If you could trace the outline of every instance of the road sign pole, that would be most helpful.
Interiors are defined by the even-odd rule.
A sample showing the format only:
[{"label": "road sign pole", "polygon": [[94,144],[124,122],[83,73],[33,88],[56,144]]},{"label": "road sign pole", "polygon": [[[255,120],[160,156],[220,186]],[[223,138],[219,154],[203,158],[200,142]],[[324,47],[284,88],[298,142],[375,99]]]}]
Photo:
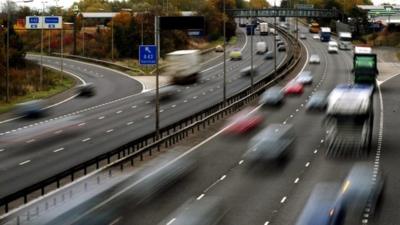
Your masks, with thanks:
[{"label": "road sign pole", "polygon": [[226,104],[226,23],[225,18],[226,14],[226,9],[225,0],[223,0],[223,36],[223,53],[224,51],[223,56],[223,101],[224,107]]},{"label": "road sign pole", "polygon": [[63,24],[62,23],[61,34],[61,64],[60,62],[61,75],[62,81],[63,79],[63,59],[64,43],[64,36],[63,32],[64,32],[63,28]]},{"label": "road sign pole", "polygon": [[[251,59],[251,66],[250,70],[251,86],[251,90],[253,87],[253,81],[254,83],[253,78],[254,80],[253,75],[253,39],[255,28],[252,20],[251,22],[251,45],[250,49]],[[253,19],[253,17],[250,18]]]},{"label": "road sign pole", "polygon": [[[273,36],[274,40],[274,72],[276,78],[277,75],[277,56],[276,39],[277,32],[276,17],[276,12],[275,10],[274,13],[274,32]],[[276,10],[276,0],[274,3],[274,9]]]},{"label": "road sign pole", "polygon": [[40,79],[39,90],[42,91],[43,85],[43,51],[44,33],[44,1],[43,3],[42,13],[41,22],[41,47],[40,64]]},{"label": "road sign pole", "polygon": [[156,105],[155,110],[156,110],[155,114],[156,118],[155,119],[156,139],[157,141],[160,137],[159,126],[159,110],[160,106],[159,99],[159,57],[160,47],[159,43],[160,35],[159,20],[159,16],[156,16],[155,19],[155,26],[156,32],[155,30],[156,38],[157,53],[156,66]]}]

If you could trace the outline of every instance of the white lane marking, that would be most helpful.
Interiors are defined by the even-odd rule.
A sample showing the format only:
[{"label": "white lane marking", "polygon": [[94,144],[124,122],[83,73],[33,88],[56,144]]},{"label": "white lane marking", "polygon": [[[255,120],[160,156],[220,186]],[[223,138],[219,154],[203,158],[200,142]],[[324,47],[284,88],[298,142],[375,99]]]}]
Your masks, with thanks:
[{"label": "white lane marking", "polygon": [[226,175],[223,175],[220,179],[221,181],[225,179],[226,177]]},{"label": "white lane marking", "polygon": [[65,150],[63,149],[65,148],[60,148],[53,151],[55,153],[61,151]]},{"label": "white lane marking", "polygon": [[111,222],[109,225],[116,225],[122,218],[123,217],[118,217],[118,218]]},{"label": "white lane marking", "polygon": [[197,99],[198,97],[199,96],[194,96],[193,99]]},{"label": "white lane marking", "polygon": [[238,164],[241,165],[244,161],[245,160],[240,160]]},{"label": "white lane marking", "polygon": [[182,102],[187,103],[189,101],[186,99]]},{"label": "white lane marking", "polygon": [[161,108],[160,113],[164,112],[164,109],[162,109]]},{"label": "white lane marking", "polygon": [[299,180],[299,177],[297,177],[294,182],[295,184],[299,182],[300,178]]},{"label": "white lane marking", "polygon": [[283,203],[287,200],[287,197],[285,195],[281,200],[280,202]]},{"label": "white lane marking", "polygon": [[269,223],[271,222],[267,221],[263,224],[265,225],[269,225]]},{"label": "white lane marking", "polygon": [[135,122],[130,121],[132,122],[128,122],[126,125],[130,126],[131,125]]},{"label": "white lane marking", "polygon": [[35,139],[31,139],[31,140],[26,141],[26,143],[31,143],[35,141]]},{"label": "white lane marking", "polygon": [[87,139],[83,139],[82,142],[86,142],[92,139],[90,138],[85,138]]},{"label": "white lane marking", "polygon": [[143,118],[149,118],[150,116],[151,115],[147,115]]},{"label": "white lane marking", "polygon": [[53,133],[55,134],[59,134],[63,132],[63,130],[59,130],[55,132]]},{"label": "white lane marking", "polygon": [[123,112],[124,111],[119,110],[121,111],[117,111],[116,114],[119,114]]},{"label": "white lane marking", "polygon": [[81,123],[77,126],[81,127],[79,126],[83,126],[87,124],[85,123]]},{"label": "white lane marking", "polygon": [[114,131],[114,129],[110,129],[106,131],[106,133],[110,133]]},{"label": "white lane marking", "polygon": [[6,151],[5,150],[3,147],[1,150],[0,148],[0,152]]},{"label": "white lane marking", "polygon": [[310,163],[311,162],[307,162],[305,165],[305,167],[309,167]]},{"label": "white lane marking", "polygon": [[174,108],[176,107],[176,106],[175,104],[170,107]]},{"label": "white lane marking", "polygon": [[31,162],[31,160],[27,160],[25,161],[24,161],[18,164],[21,166]]},{"label": "white lane marking", "polygon": [[316,148],[316,151],[315,149],[313,153],[316,154],[317,154],[318,150]]},{"label": "white lane marking", "polygon": [[173,218],[165,225],[171,225],[176,219],[177,218]]},{"label": "white lane marking", "polygon": [[105,117],[106,116],[102,116],[97,119],[101,120],[105,118]]},{"label": "white lane marking", "polygon": [[202,194],[195,199],[200,200],[205,196],[205,195],[206,194]]},{"label": "white lane marking", "polygon": [[138,107],[137,106],[135,105],[130,108],[134,109]]}]

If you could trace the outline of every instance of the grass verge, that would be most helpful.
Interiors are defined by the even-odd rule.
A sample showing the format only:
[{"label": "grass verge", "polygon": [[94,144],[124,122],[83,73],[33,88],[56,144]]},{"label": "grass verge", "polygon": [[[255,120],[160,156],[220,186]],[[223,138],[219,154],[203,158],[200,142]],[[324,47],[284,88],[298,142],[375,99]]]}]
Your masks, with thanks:
[{"label": "grass verge", "polygon": [[54,85],[53,85],[46,90],[42,91],[34,91],[22,96],[13,97],[10,102],[6,103],[5,101],[0,101],[0,113],[4,113],[10,111],[16,104],[32,100],[38,99],[42,99],[50,97],[62,92],[73,87],[75,84],[75,80],[69,76],[64,75],[62,81],[61,78],[61,73],[50,69],[44,68],[44,75],[45,77],[49,77],[58,78]]}]

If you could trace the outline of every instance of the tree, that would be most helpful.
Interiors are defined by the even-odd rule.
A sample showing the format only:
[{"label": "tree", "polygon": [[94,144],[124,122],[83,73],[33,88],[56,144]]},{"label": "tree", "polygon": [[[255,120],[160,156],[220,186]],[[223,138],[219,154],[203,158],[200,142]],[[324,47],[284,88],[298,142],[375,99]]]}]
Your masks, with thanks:
[{"label": "tree", "polygon": [[265,0],[250,0],[249,3],[250,7],[256,9],[261,9],[270,7],[269,3]]}]

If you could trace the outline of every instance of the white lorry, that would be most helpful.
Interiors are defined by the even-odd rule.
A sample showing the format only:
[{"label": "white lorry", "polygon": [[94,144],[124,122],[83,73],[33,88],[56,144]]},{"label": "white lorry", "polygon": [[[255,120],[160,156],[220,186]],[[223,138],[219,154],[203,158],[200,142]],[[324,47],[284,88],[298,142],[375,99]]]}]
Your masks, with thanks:
[{"label": "white lorry", "polygon": [[266,42],[257,42],[256,46],[257,48],[257,54],[263,54],[268,50]]},{"label": "white lorry", "polygon": [[167,54],[166,59],[167,64],[164,75],[172,77],[172,82],[178,84],[193,83],[197,81],[198,75],[201,69],[201,59],[199,50],[178,50],[180,51],[175,51]]},{"label": "white lorry", "polygon": [[352,48],[351,39],[352,41],[352,34],[349,32],[339,32],[339,49],[344,50],[351,50]]},{"label": "white lorry", "polygon": [[260,23],[260,35],[268,35],[268,23],[262,22],[264,23]]},{"label": "white lorry", "polygon": [[327,152],[328,156],[349,156],[349,155],[358,157],[367,155],[371,148],[371,144],[373,128],[373,120],[374,116],[373,107],[373,86],[356,84],[351,85],[347,84],[340,84],[329,94],[325,121],[325,125],[327,130],[327,135],[324,142],[328,145]]}]

